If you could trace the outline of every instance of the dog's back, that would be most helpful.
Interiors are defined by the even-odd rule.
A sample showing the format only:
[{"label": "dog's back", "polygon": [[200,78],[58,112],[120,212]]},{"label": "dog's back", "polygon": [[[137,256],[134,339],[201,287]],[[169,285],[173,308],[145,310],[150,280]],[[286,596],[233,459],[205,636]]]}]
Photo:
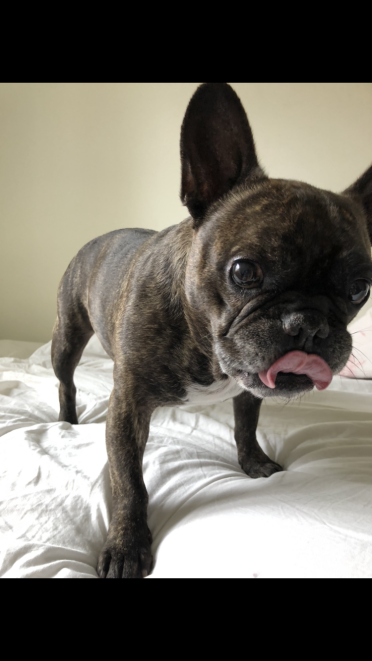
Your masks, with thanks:
[{"label": "dog's back", "polygon": [[[58,318],[65,319],[73,318],[75,326],[78,319],[82,328],[91,329],[91,334],[96,331],[107,353],[111,356],[111,334],[114,326],[108,321],[114,317],[115,309],[118,299],[118,289],[124,286],[129,272],[133,257],[144,242],[156,233],[154,230],[140,229],[119,229],[100,236],[85,244],[70,263],[61,281],[58,299]],[[105,325],[99,322],[105,318]]]}]

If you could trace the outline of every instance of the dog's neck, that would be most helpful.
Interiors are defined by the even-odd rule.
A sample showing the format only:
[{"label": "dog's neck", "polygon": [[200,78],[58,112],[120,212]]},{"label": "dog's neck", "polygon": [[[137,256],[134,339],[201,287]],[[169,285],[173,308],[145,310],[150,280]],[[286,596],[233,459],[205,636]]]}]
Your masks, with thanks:
[{"label": "dog's neck", "polygon": [[211,371],[216,381],[226,378],[221,369],[213,348],[213,335],[210,321],[205,309],[196,309],[192,304],[187,295],[187,287],[185,287],[186,273],[192,253],[193,244],[197,230],[193,229],[193,219],[189,217],[176,226],[166,230],[167,234],[164,238],[164,248],[167,252],[167,257],[159,267],[158,276],[159,282],[166,281],[166,286],[161,290],[167,293],[167,307],[175,322],[185,322],[197,351],[205,355],[209,362]]}]

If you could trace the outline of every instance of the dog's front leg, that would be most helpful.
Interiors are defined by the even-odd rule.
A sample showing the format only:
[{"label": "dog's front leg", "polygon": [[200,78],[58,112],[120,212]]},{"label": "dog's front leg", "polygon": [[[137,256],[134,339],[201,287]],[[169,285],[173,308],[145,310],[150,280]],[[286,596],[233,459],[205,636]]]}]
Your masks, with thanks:
[{"label": "dog's front leg", "polygon": [[262,400],[257,398],[248,391],[244,391],[233,400],[235,423],[235,438],[237,446],[239,463],[246,474],[252,478],[267,477],[276,472],[283,470],[280,465],[271,460],[263,451],[259,445],[256,438],[256,432],[258,421],[260,408]]},{"label": "dog's front leg", "polygon": [[110,398],[106,429],[106,439],[113,501],[112,516],[106,543],[99,557],[97,569],[98,575],[103,578],[140,578],[151,573],[153,561],[151,551],[151,534],[147,524],[147,509],[148,497],[142,474],[142,460],[148,436],[151,410],[143,406],[139,408],[138,401],[126,391],[125,395],[114,388]]}]

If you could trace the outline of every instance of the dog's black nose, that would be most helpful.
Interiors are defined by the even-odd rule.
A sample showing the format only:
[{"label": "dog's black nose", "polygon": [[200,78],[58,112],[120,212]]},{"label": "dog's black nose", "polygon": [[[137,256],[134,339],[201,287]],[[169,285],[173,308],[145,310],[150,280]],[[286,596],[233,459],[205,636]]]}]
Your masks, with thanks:
[{"label": "dog's black nose", "polygon": [[329,326],[327,321],[323,314],[315,310],[302,310],[285,313],[281,316],[282,326],[285,333],[292,336],[299,336],[299,348],[303,348],[306,344],[311,345],[314,337],[326,338],[329,334]]}]

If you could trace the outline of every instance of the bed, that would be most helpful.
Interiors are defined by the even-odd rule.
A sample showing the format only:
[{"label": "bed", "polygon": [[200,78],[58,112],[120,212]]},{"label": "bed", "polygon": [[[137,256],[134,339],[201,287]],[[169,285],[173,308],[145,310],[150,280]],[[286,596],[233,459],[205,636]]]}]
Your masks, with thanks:
[{"label": "bed", "polygon": [[[289,404],[271,400],[263,403],[257,439],[266,453],[286,470],[254,481],[244,474],[238,464],[233,436],[232,400],[213,406],[158,409],[153,416],[150,435],[144,458],[144,476],[149,496],[149,525],[153,533],[154,570],[150,578],[185,577],[240,577],[244,578],[287,577],[372,577],[372,569],[372,325],[372,308],[351,327],[355,349],[348,365],[325,392],[313,392]],[[111,497],[105,442],[105,422],[112,383],[113,364],[94,336],[88,344],[76,372],[78,426],[58,421],[58,383],[51,366],[50,345],[0,340],[0,518],[1,534],[0,577],[23,577],[96,578],[96,560],[106,537],[110,517]]]}]

